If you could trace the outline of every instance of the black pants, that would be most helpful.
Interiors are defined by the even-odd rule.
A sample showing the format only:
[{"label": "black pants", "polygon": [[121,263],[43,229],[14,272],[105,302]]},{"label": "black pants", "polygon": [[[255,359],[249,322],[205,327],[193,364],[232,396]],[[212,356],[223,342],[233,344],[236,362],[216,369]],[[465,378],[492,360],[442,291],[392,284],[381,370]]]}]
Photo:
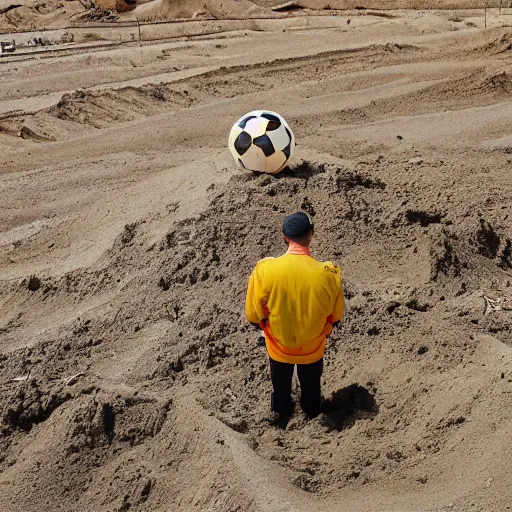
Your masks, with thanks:
[{"label": "black pants", "polygon": [[[321,377],[323,370],[323,358],[315,363],[305,364],[297,364],[297,373],[300,385],[301,392],[300,405],[306,415],[311,418],[318,416],[320,411],[321,393]],[[273,388],[271,399],[271,409],[278,414],[285,416],[291,416],[293,409],[293,404],[291,396],[292,388],[292,379],[295,364],[279,362],[269,358],[270,364],[270,371]]]}]

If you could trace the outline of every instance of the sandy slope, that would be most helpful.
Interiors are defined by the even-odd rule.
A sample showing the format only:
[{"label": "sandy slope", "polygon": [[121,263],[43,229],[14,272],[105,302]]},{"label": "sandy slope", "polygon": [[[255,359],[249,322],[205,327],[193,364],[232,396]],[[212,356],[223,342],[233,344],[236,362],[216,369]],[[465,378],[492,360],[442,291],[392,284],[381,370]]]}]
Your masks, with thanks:
[{"label": "sandy slope", "polygon": [[[22,30],[44,29],[65,27],[104,20],[111,19],[124,14],[120,19],[138,19],[142,21],[161,20],[181,18],[205,17],[219,19],[274,18],[280,16],[265,7],[260,6],[249,0],[155,0],[138,2],[121,0],[97,0],[93,3],[70,0],[64,4],[56,0],[50,0],[44,3],[34,0],[0,0],[0,33]],[[85,9],[90,5],[94,5],[106,12]]]},{"label": "sandy slope", "polygon": [[156,0],[138,5],[135,10],[131,12],[131,16],[141,19],[157,19],[190,18],[202,14],[218,19],[231,18],[273,17],[277,16],[265,8],[259,7],[249,0],[178,0]]},{"label": "sandy slope", "polygon": [[[511,77],[510,37],[508,29],[481,31],[445,16],[402,12],[390,20],[363,15],[342,29],[293,30],[276,19],[273,32],[239,32],[197,40],[110,48],[90,54],[20,61],[2,60],[1,71],[10,84],[0,92],[0,112],[14,101],[43,102],[38,113],[0,119],[0,430],[0,511],[316,511],[504,511],[511,503],[512,310],[485,313],[484,294],[512,301]],[[328,341],[324,391],[331,408],[310,423],[298,411],[284,432],[268,422],[269,383],[265,355],[244,320],[242,310],[247,276],[257,259],[283,251],[279,229],[283,216],[300,207],[316,217],[315,256],[340,262],[344,272],[347,314],[343,328]],[[225,146],[229,128],[242,112],[261,106],[281,112],[292,125],[299,142],[291,169],[276,177],[245,174],[235,169]]]}]

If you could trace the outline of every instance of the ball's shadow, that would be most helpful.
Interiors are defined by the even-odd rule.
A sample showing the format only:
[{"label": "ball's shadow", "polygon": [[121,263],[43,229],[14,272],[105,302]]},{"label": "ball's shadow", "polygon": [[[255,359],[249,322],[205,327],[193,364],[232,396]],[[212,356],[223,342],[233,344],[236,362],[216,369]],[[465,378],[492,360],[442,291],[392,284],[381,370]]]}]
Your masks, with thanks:
[{"label": "ball's shadow", "polygon": [[333,393],[330,398],[325,399],[322,406],[321,423],[331,431],[334,430],[339,431],[350,428],[360,419],[369,419],[378,414],[379,408],[373,395],[365,388],[357,384],[352,384]]},{"label": "ball's shadow", "polygon": [[280,173],[273,175],[277,179],[287,179],[291,178],[308,179],[317,174],[321,174],[325,172],[325,164],[320,164],[314,163],[307,161],[302,162],[291,166],[286,166]]}]

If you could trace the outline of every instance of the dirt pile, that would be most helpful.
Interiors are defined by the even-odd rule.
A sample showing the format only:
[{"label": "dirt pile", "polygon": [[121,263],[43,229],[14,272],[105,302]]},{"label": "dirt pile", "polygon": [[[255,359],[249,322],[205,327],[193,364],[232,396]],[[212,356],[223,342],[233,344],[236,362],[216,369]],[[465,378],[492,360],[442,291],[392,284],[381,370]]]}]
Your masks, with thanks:
[{"label": "dirt pile", "polygon": [[279,15],[248,0],[155,0],[138,4],[135,0],[98,0],[87,2],[81,2],[74,0],[67,2],[65,6],[56,0],[52,0],[43,4],[34,0],[17,2],[5,2],[5,6],[0,3],[0,31],[11,31],[25,29],[49,28],[66,26],[72,23],[77,23],[87,21],[116,21],[114,14],[130,13],[141,21],[152,21],[172,19],[204,17],[222,19],[239,18],[237,19],[275,17]]},{"label": "dirt pile", "polygon": [[[438,196],[417,191],[418,182],[399,188],[400,180],[370,166],[363,170],[325,155],[321,161],[304,162],[276,177],[241,174],[212,196],[211,205],[202,215],[179,222],[160,241],[150,242],[147,235],[151,221],[146,218],[127,226],[97,265],[56,279],[38,275],[2,289],[2,302],[11,304],[11,315],[2,328],[3,344],[8,347],[26,308],[54,309],[65,303],[89,303],[106,294],[112,297],[107,305],[93,308],[33,347],[2,355],[1,469],[17,482],[2,505],[12,511],[28,507],[35,495],[52,491],[52,505],[67,509],[87,502],[89,509],[149,510],[186,504],[188,510],[207,508],[209,497],[194,501],[171,475],[178,471],[185,477],[198,469],[181,438],[216,419],[228,429],[221,434],[200,434],[212,470],[217,452],[230,444],[228,431],[252,448],[254,457],[275,461],[288,471],[297,490],[329,497],[342,488],[381,485],[400,477],[414,487],[425,485],[433,475],[426,466],[446,467],[456,448],[460,457],[467,457],[458,439],[472,439],[483,426],[482,412],[493,410],[493,422],[504,414],[502,393],[512,381],[512,359],[505,346],[512,330],[512,311],[486,316],[480,285],[494,278],[501,293],[509,293],[510,235],[501,213],[488,211],[483,219],[467,210],[464,200],[449,201],[450,188],[438,187]],[[262,393],[268,392],[265,355],[241,313],[248,273],[258,258],[283,251],[278,232],[284,214],[300,207],[314,216],[320,242],[315,246],[318,257],[352,260],[364,246],[373,253],[371,266],[382,276],[397,273],[408,277],[390,286],[384,280],[367,280],[366,271],[352,272],[345,282],[348,311],[344,327],[328,341],[326,394],[332,395],[319,419],[307,423],[297,412],[285,435],[270,426]],[[246,510],[258,510],[250,494],[235,487],[233,493]],[[479,461],[466,459],[469,474],[481,470]],[[114,375],[107,371],[114,346],[117,352]],[[184,423],[184,410],[195,413],[193,423]],[[125,383],[122,391],[112,387],[121,376]],[[44,451],[35,451],[37,440],[44,441]],[[111,488],[99,484],[108,474]],[[225,479],[231,469],[216,469]],[[12,382],[13,377],[27,376],[23,382]],[[487,369],[473,363],[486,360]],[[33,476],[19,480],[27,471]]]},{"label": "dirt pile", "polygon": [[[182,18],[211,17],[218,19],[242,19],[255,17],[259,18],[272,17],[278,16],[270,10],[258,6],[249,0],[230,0],[226,1],[214,0],[152,0],[154,1],[143,3],[135,8],[132,14],[142,20],[153,20]],[[109,0],[98,0],[104,2]]]},{"label": "dirt pile", "polygon": [[121,13],[133,11],[136,7],[136,1],[132,0],[97,0],[94,2],[94,6],[95,6],[102,10],[111,11]]},{"label": "dirt pile", "polygon": [[273,17],[277,16],[276,14],[271,12],[256,5],[250,0],[240,0],[228,2],[217,0],[209,0],[206,4],[206,9],[216,18],[222,19],[223,18],[234,18],[257,17]]},{"label": "dirt pile", "polygon": [[72,18],[76,15],[83,12],[84,8],[78,0],[73,0],[67,1],[65,5],[57,0],[51,0],[47,2],[40,2],[36,0],[22,0],[18,2],[0,2],[0,32],[12,32],[25,29],[28,30],[47,29],[57,27],[67,26]]},{"label": "dirt pile", "polygon": [[507,32],[500,35],[502,36],[489,42],[476,49],[482,51],[483,51],[492,55],[503,53],[512,50],[512,34]]},{"label": "dirt pile", "polygon": [[134,88],[125,88],[118,91],[102,91],[92,92],[80,90],[70,94],[64,95],[57,105],[48,109],[44,113],[62,120],[77,122],[99,128],[108,126],[114,123],[126,122],[141,116],[153,115],[163,109],[185,108],[192,105],[194,100],[185,92],[163,85],[153,85],[148,87]]},{"label": "dirt pile", "polygon": [[97,6],[93,4],[83,13],[81,13],[73,17],[73,23],[82,22],[115,22],[119,20],[119,17],[115,9],[105,9]]}]

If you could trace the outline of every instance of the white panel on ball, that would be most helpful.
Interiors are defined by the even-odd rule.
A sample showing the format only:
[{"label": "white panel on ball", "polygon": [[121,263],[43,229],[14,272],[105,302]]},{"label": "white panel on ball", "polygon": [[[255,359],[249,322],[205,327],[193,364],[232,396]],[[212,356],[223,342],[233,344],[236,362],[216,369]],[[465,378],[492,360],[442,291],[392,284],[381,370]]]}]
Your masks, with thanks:
[{"label": "white panel on ball", "polygon": [[290,143],[290,137],[286,131],[285,127],[282,125],[276,130],[266,132],[268,136],[271,140],[273,144],[275,149],[281,151],[285,149]]},{"label": "white panel on ball", "polygon": [[264,135],[266,131],[267,123],[268,125],[268,120],[262,117],[257,117],[250,119],[246,124],[244,130],[250,133],[253,139],[260,136]]}]

